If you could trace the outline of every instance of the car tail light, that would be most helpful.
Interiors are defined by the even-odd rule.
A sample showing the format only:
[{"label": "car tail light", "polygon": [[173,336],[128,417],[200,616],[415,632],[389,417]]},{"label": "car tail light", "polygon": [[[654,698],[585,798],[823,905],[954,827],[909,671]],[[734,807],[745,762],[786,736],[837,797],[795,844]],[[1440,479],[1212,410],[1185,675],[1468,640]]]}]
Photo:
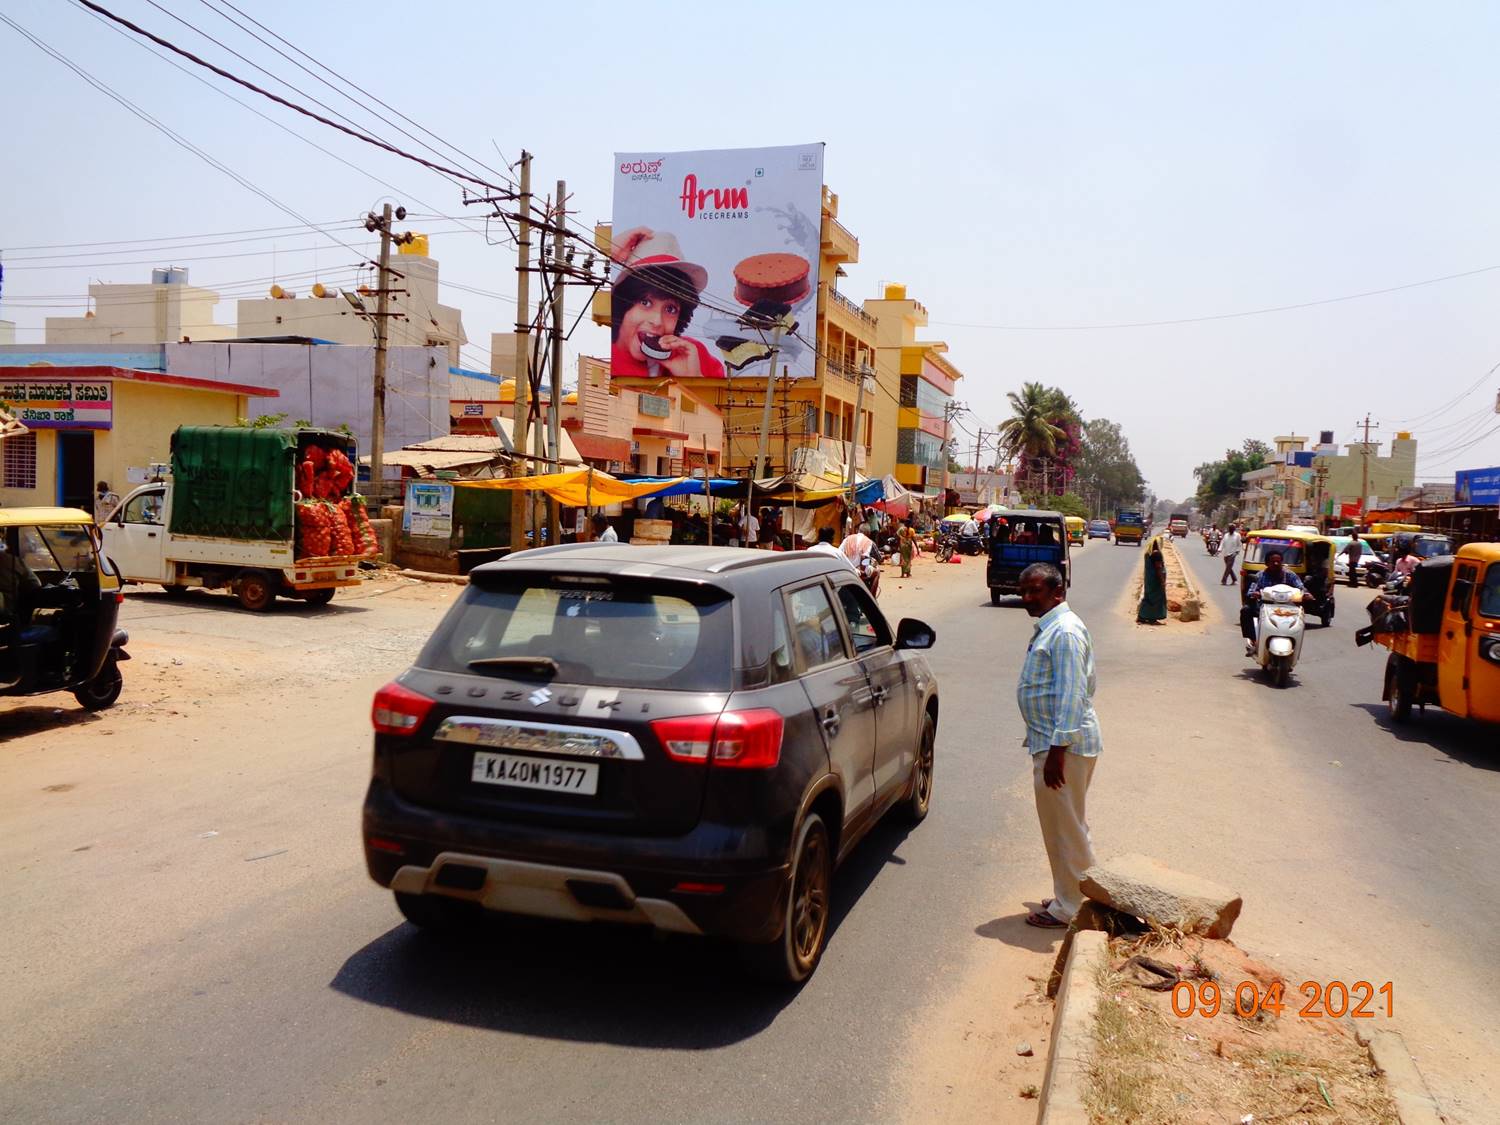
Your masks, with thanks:
[{"label": "car tail light", "polygon": [[771,768],[778,765],[785,721],[778,712],[768,708],[657,720],[652,723],[653,730],[670,757],[681,762],[737,768]]},{"label": "car tail light", "polygon": [[376,693],[372,708],[372,722],[375,730],[380,733],[401,736],[410,735],[419,727],[433,706],[433,701],[396,683],[390,683]]}]

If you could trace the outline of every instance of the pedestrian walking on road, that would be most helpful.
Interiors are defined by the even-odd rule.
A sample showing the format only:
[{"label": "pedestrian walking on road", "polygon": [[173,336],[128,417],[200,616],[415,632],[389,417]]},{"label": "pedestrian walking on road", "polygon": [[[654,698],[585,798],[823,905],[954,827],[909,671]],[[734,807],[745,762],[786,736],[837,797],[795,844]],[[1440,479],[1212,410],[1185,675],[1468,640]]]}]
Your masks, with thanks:
[{"label": "pedestrian walking on road", "polygon": [[1160,537],[1153,537],[1143,559],[1144,572],[1142,596],[1138,608],[1137,622],[1144,624],[1159,624],[1167,618],[1168,614],[1166,587],[1167,577],[1165,560]]},{"label": "pedestrian walking on road", "polygon": [[897,534],[899,556],[902,578],[911,578],[912,567],[916,548],[917,537],[909,520],[901,526]]},{"label": "pedestrian walking on road", "polygon": [[1238,576],[1235,570],[1235,563],[1242,544],[1242,538],[1237,526],[1231,525],[1221,544],[1221,550],[1224,560],[1224,571],[1219,584],[1233,584],[1238,582]]},{"label": "pedestrian walking on road", "polygon": [[1366,546],[1360,541],[1357,531],[1351,535],[1351,541],[1345,546],[1343,553],[1346,558],[1346,578],[1350,587],[1357,588],[1358,584],[1357,565]]},{"label": "pedestrian walking on road", "polygon": [[1032,762],[1035,799],[1042,835],[1053,877],[1053,896],[1026,917],[1027,924],[1043,928],[1066,928],[1081,904],[1080,878],[1095,861],[1085,811],[1086,796],[1103,743],[1092,701],[1095,688],[1095,670],[1090,631],[1066,603],[1063,575],[1055,566],[1039,563],[1026,567],[1020,578],[1021,597],[1029,615],[1037,620],[1018,683],[1017,700],[1026,728],[1026,746]]}]

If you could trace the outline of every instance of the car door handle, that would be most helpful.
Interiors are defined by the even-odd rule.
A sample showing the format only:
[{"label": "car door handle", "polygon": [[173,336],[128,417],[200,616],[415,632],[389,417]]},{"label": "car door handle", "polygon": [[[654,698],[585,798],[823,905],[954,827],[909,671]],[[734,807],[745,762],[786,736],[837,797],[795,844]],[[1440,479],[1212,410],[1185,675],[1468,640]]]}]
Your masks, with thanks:
[{"label": "car door handle", "polygon": [[157,533],[155,531],[151,531],[147,533],[147,537],[151,537],[152,538],[157,537]]},{"label": "car door handle", "polygon": [[841,725],[841,719],[837,710],[833,708],[829,708],[825,713],[821,721],[821,724],[826,733],[831,737],[837,734]]}]

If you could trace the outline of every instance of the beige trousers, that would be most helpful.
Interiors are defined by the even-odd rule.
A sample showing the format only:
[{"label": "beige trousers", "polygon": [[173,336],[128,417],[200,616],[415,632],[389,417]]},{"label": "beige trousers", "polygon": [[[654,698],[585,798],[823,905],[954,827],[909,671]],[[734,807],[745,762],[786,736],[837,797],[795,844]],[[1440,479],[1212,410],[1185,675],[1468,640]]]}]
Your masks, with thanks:
[{"label": "beige trousers", "polygon": [[1058,790],[1049,789],[1044,782],[1044,769],[1047,753],[1033,754],[1035,800],[1043,838],[1053,877],[1053,894],[1049,912],[1060,921],[1070,922],[1081,904],[1082,896],[1079,885],[1084,872],[1094,861],[1085,808],[1087,792],[1098,758],[1077,755],[1070,752],[1064,754],[1064,786]]}]

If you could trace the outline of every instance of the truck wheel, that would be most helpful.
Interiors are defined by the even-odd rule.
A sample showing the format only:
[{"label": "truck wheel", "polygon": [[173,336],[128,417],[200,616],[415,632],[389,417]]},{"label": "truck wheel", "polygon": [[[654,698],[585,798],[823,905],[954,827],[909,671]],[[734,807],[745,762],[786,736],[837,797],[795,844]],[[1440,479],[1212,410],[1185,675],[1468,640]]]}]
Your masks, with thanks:
[{"label": "truck wheel", "polygon": [[998,607],[1001,603],[1001,598],[1002,596],[1000,590],[992,587],[990,590],[990,598],[992,606]]},{"label": "truck wheel", "polygon": [[302,600],[310,606],[321,607],[328,605],[333,599],[335,595],[335,587],[310,591],[302,595]]},{"label": "truck wheel", "polygon": [[245,571],[236,580],[236,595],[242,607],[248,610],[258,612],[268,609],[275,600],[276,590],[271,580],[265,573],[257,571]]},{"label": "truck wheel", "polygon": [[172,584],[164,584],[163,588],[168,598],[172,600],[180,600],[186,597],[188,592],[188,587]]}]

